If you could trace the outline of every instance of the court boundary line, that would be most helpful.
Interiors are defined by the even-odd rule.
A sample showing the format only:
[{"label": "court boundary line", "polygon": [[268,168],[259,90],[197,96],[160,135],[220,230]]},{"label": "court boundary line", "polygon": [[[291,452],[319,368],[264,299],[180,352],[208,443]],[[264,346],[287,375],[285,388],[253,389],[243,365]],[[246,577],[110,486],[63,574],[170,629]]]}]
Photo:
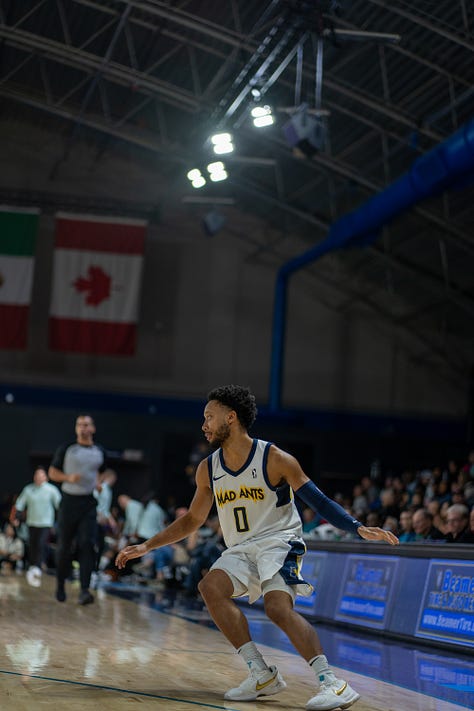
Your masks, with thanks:
[{"label": "court boundary line", "polygon": [[240,711],[226,706],[212,704],[200,701],[196,701],[167,696],[129,689],[125,689],[118,687],[108,686],[86,682],[57,678],[0,669],[0,674],[15,676],[24,677],[57,683],[72,685],[107,691],[113,691],[126,694],[131,694],[154,699],[158,699],[193,705],[198,705],[208,708],[217,709],[225,711]]}]

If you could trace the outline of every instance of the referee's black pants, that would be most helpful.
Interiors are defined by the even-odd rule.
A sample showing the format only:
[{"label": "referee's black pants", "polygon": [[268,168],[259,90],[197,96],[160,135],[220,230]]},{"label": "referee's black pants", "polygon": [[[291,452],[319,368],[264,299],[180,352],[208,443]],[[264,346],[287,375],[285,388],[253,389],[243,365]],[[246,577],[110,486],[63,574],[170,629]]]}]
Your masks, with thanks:
[{"label": "referee's black pants", "polygon": [[73,546],[74,542],[77,549],[77,555],[80,568],[80,582],[82,590],[88,589],[90,585],[91,574],[95,570],[96,554],[95,550],[97,521],[96,516],[96,499],[91,495],[72,495],[63,493],[58,513],[57,530],[57,584],[62,586],[70,574]]}]

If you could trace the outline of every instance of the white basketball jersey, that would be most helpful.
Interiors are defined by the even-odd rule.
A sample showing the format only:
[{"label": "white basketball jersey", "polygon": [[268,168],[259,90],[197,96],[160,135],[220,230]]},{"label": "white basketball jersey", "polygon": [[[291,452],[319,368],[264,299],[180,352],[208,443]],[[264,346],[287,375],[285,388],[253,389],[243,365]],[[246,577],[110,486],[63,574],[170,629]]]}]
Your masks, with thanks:
[{"label": "white basketball jersey", "polygon": [[252,447],[246,462],[239,471],[233,471],[226,467],[221,448],[208,457],[210,485],[214,495],[221,528],[225,542],[228,547],[273,533],[288,534],[288,539],[302,536],[301,519],[295,504],[292,491],[289,485],[274,487],[269,483],[266,467],[268,455],[271,444],[254,438]]}]

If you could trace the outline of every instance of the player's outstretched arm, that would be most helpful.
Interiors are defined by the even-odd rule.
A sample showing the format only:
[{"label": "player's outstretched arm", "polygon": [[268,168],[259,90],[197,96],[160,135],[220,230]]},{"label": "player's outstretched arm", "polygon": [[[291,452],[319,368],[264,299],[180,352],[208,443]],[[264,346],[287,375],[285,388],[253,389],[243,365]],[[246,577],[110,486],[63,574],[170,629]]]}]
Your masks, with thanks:
[{"label": "player's outstretched arm", "polygon": [[196,491],[187,513],[174,521],[168,526],[154,536],[140,544],[125,547],[117,554],[115,562],[119,569],[124,568],[128,560],[140,557],[157,548],[177,542],[187,537],[194,531],[201,527],[207,519],[213,503],[213,495],[210,488],[207,461],[203,460],[199,465],[196,472]]},{"label": "player's outstretched arm", "polygon": [[357,529],[357,533],[364,539],[370,541],[384,541],[390,543],[391,545],[395,545],[399,544],[399,539],[390,531],[382,529],[378,527],[373,527],[359,526]]}]

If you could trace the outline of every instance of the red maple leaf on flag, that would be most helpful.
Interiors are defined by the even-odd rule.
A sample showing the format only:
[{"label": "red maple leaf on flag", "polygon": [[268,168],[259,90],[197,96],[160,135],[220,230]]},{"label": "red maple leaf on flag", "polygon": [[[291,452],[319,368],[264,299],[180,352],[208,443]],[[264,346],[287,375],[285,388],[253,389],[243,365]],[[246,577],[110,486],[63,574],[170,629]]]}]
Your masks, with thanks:
[{"label": "red maple leaf on flag", "polygon": [[112,278],[99,266],[90,265],[87,272],[87,277],[79,276],[73,283],[74,288],[79,292],[83,292],[87,293],[86,301],[86,305],[97,306],[102,302],[110,297]]}]

